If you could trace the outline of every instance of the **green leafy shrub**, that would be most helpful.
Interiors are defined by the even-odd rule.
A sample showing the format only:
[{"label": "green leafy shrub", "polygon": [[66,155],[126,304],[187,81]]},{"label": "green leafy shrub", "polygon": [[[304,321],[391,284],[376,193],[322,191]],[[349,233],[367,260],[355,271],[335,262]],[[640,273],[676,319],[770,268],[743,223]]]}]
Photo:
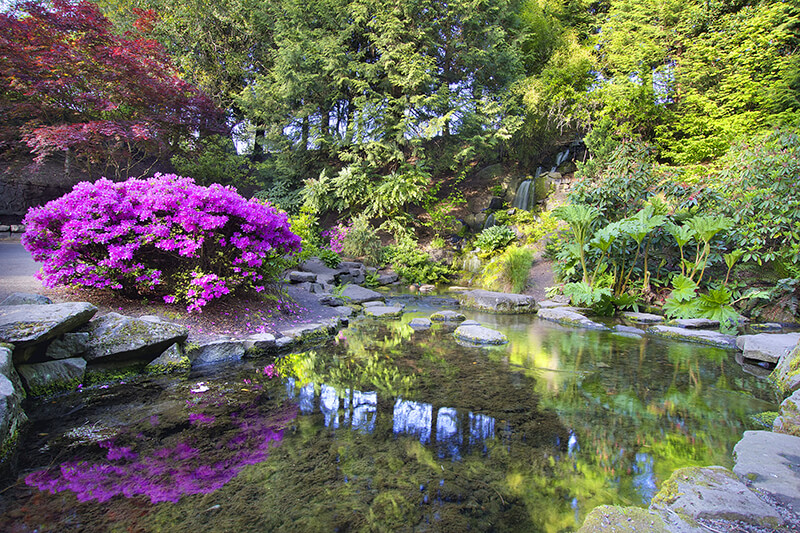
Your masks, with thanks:
[{"label": "green leafy shrub", "polygon": [[375,228],[370,223],[368,218],[364,213],[352,219],[350,228],[342,243],[342,252],[345,256],[355,258],[362,258],[367,264],[374,265],[378,265],[382,263],[383,259],[383,246]]},{"label": "green leafy shrub", "polygon": [[474,246],[480,250],[479,254],[483,257],[490,257],[503,250],[517,238],[513,230],[507,226],[492,226],[483,230],[475,239]]},{"label": "green leafy shrub", "polygon": [[453,272],[449,267],[432,261],[429,255],[421,250],[415,240],[408,238],[401,240],[398,244],[387,246],[387,259],[392,265],[394,270],[404,279],[412,283],[422,284],[429,283],[442,283],[448,281]]},{"label": "green leafy shrub", "polygon": [[528,248],[512,246],[503,253],[503,268],[502,270],[504,278],[508,280],[514,293],[520,293],[526,288],[529,272],[533,262],[533,251]]}]

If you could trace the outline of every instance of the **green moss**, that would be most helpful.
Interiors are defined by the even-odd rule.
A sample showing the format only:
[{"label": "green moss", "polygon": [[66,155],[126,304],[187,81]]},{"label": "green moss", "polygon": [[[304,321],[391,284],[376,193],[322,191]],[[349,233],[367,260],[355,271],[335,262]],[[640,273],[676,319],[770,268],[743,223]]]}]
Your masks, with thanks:
[{"label": "green moss", "polygon": [[140,376],[145,373],[145,363],[137,363],[133,365],[118,369],[88,369],[83,380],[83,385],[90,386],[108,383],[118,381],[130,380]]},{"label": "green moss", "polygon": [[751,419],[759,426],[765,429],[771,429],[775,420],[779,416],[779,412],[770,411],[767,411],[751,415]]},{"label": "green moss", "polygon": [[640,533],[645,531],[653,533],[665,533],[669,531],[663,519],[657,513],[636,507],[625,507],[604,505],[593,509],[586,519],[583,525],[577,532],[582,533],[589,533],[614,531],[618,533]]},{"label": "green moss", "polygon": [[163,364],[150,364],[145,368],[145,372],[151,375],[164,374],[181,373],[188,372],[191,368],[191,362],[189,358],[184,355],[177,361],[173,361]]},{"label": "green moss", "polygon": [[68,380],[54,381],[45,385],[33,386],[29,388],[29,393],[31,397],[50,396],[66,392],[70,392],[77,389],[81,382],[81,378],[73,378],[75,379]]}]

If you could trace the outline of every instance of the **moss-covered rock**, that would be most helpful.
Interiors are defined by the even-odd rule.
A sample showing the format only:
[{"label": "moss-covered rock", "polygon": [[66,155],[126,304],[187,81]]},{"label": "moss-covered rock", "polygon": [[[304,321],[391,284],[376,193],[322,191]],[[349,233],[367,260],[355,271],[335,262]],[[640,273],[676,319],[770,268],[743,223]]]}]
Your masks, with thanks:
[{"label": "moss-covered rock", "polygon": [[564,308],[550,308],[546,309],[540,309],[538,313],[539,318],[550,321],[570,326],[591,329],[604,330],[608,328],[602,324],[593,321],[581,314],[573,310]]},{"label": "moss-covered rock", "polygon": [[644,532],[653,533],[666,533],[670,532],[661,516],[657,513],[649,510],[636,507],[626,507],[603,505],[592,510],[586,518],[578,533],[640,533]]},{"label": "moss-covered rock", "polygon": [[[47,305],[22,305],[0,306],[0,342],[5,342],[13,344],[16,352],[23,353],[19,349],[34,345],[40,345],[58,337],[64,333],[75,330],[90,320],[97,311],[96,307],[88,303],[82,302]],[[26,362],[18,359],[17,362]]]},{"label": "moss-covered rock", "polygon": [[683,327],[678,327],[658,325],[647,329],[648,334],[673,340],[678,340],[708,345],[726,349],[736,349],[736,337],[720,333],[716,331],[688,329]]},{"label": "moss-covered rock", "polygon": [[185,326],[159,320],[141,319],[120,315],[116,313],[109,313],[93,321],[86,326],[85,331],[89,333],[89,338],[85,357],[89,362],[100,359],[125,360],[137,359],[150,361],[162,353],[173,344],[185,341],[188,335],[188,330]]},{"label": "moss-covered rock", "polygon": [[19,365],[17,368],[28,391],[33,396],[47,396],[62,392],[74,390],[82,383],[86,369],[87,362],[82,358],[69,358],[61,360],[25,365]]},{"label": "moss-covered rock", "polygon": [[457,327],[453,334],[455,338],[459,341],[471,344],[475,344],[479,345],[484,344],[499,345],[508,343],[508,338],[502,333],[482,326],[472,325],[462,326]]},{"label": "moss-covered rock", "polygon": [[770,377],[774,382],[783,395],[788,395],[800,389],[800,341],[788,354],[781,358]]},{"label": "moss-covered rock", "polygon": [[796,390],[791,396],[787,398],[781,403],[779,412],[773,423],[772,428],[774,431],[800,437],[800,390]]},{"label": "moss-covered rock", "polygon": [[459,294],[459,302],[464,307],[490,312],[504,314],[520,314],[533,313],[537,311],[537,306],[534,298],[526,295],[505,293],[482,290],[473,290]]}]

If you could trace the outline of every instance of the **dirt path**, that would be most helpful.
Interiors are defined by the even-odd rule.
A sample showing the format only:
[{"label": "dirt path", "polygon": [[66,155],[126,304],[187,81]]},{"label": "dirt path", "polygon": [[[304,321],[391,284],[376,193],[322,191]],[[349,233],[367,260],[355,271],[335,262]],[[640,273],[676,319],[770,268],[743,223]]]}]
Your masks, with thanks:
[{"label": "dirt path", "polygon": [[538,257],[534,262],[529,272],[528,283],[528,287],[523,294],[533,296],[537,301],[546,300],[546,289],[556,284],[553,269],[553,261],[543,257]]}]

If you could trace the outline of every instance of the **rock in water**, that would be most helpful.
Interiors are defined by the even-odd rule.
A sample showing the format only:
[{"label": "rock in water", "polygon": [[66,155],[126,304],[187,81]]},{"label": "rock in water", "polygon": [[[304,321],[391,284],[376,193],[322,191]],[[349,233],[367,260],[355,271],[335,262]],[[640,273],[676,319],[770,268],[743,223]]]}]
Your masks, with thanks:
[{"label": "rock in water", "polygon": [[458,298],[461,305],[465,307],[503,314],[517,314],[534,313],[538,309],[534,297],[518,294],[505,293],[488,291],[479,289],[462,293]]},{"label": "rock in water", "polygon": [[557,307],[556,308],[540,309],[538,313],[539,318],[546,320],[555,322],[566,325],[591,329],[604,330],[608,328],[602,324],[593,321],[581,314],[571,310]]},{"label": "rock in water", "polygon": [[340,294],[341,297],[353,304],[361,304],[368,301],[385,300],[384,296],[380,293],[357,285],[349,285],[344,288]]},{"label": "rock in water", "polygon": [[800,389],[800,341],[790,353],[781,358],[770,377],[776,384],[782,393],[788,394]]},{"label": "rock in water", "polygon": [[675,340],[681,340],[703,344],[728,349],[735,349],[736,345],[735,337],[714,331],[689,329],[681,327],[677,327],[657,325],[647,329],[648,334]]},{"label": "rock in water", "polygon": [[761,333],[753,335],[742,335],[737,337],[736,342],[737,347],[741,349],[745,358],[760,361],[764,361],[770,363],[776,363],[783,357],[789,354],[792,350],[800,341],[800,333]]},{"label": "rock in water", "polygon": [[800,461],[800,437],[777,433],[770,431],[746,431],[743,437],[735,446],[733,452],[735,463],[733,470],[740,478],[749,482],[752,488],[765,491],[782,503],[796,509],[800,509],[800,472],[797,466]]},{"label": "rock in water", "polygon": [[785,399],[781,404],[779,410],[779,415],[775,420],[773,424],[773,431],[800,437],[800,390],[793,393],[790,397]]},{"label": "rock in water", "polygon": [[188,329],[184,326],[167,322],[159,322],[134,318],[113,313],[109,313],[89,323],[83,330],[90,334],[85,358],[90,362],[102,358],[106,361],[119,361],[135,359],[152,360],[173,344],[184,342],[188,335]]},{"label": "rock in water", "polygon": [[466,326],[462,326],[457,327],[453,334],[456,339],[460,341],[472,344],[484,344],[499,345],[508,343],[508,339],[503,333],[481,326],[470,325]]},{"label": "rock in water", "polygon": [[236,361],[241,360],[245,353],[245,341],[222,339],[203,344],[196,348],[190,351],[187,355],[192,362],[192,367],[229,361]]},{"label": "rock in water", "polygon": [[82,380],[86,370],[86,361],[82,358],[72,358],[56,361],[52,361],[27,365],[19,365],[17,368],[28,390],[33,396],[47,395],[62,391],[74,389]]}]

